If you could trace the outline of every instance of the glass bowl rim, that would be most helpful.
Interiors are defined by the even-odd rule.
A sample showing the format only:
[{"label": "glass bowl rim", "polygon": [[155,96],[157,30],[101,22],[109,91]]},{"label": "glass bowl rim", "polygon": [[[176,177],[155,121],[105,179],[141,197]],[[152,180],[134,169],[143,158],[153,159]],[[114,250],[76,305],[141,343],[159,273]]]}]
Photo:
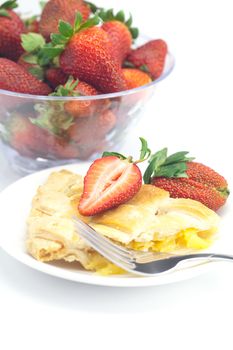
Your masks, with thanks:
[{"label": "glass bowl rim", "polygon": [[21,93],[14,92],[7,90],[0,89],[0,95],[4,95],[6,96],[19,98],[30,99],[41,101],[75,101],[73,100],[80,101],[86,101],[95,100],[110,99],[128,96],[146,90],[155,86],[169,76],[173,70],[175,65],[175,59],[173,55],[168,51],[167,56],[171,63],[169,67],[165,68],[163,74],[157,79],[148,84],[133,89],[112,93],[103,94],[91,96],[78,96],[74,97],[70,96],[71,97],[61,96],[62,97],[54,96],[50,96],[36,95]]}]

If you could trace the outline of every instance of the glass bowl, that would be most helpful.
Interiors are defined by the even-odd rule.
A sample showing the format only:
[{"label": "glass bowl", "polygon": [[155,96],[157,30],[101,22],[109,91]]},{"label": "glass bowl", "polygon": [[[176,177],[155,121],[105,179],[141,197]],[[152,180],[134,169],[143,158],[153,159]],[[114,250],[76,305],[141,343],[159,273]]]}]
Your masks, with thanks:
[{"label": "glass bowl", "polygon": [[[0,90],[0,138],[2,142],[2,149],[10,164],[17,172],[24,175],[49,167],[91,159],[99,155],[104,151],[118,150],[118,145],[123,143],[126,136],[135,125],[135,122],[139,120],[148,101],[153,96],[158,84],[170,74],[174,66],[174,59],[171,53],[167,53],[164,71],[160,78],[147,85],[134,89],[117,93],[106,94],[97,96],[65,97],[39,96],[23,94]],[[69,111],[75,107],[78,117],[72,118]],[[140,45],[146,41],[141,39]]]}]

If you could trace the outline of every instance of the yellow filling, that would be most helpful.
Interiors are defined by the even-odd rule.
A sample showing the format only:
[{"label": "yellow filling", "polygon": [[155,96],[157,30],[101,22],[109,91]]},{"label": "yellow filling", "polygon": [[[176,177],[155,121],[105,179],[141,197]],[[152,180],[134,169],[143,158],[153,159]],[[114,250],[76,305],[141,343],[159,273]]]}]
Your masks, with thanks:
[{"label": "yellow filling", "polygon": [[[192,228],[181,231],[173,237],[169,237],[160,241],[158,240],[147,242],[138,242],[132,241],[127,247],[131,249],[142,251],[167,252],[175,251],[183,248],[187,248],[196,250],[207,249],[213,242],[213,237],[214,230],[204,231],[199,231],[193,228]],[[120,268],[111,263],[97,253],[92,253],[91,262],[85,267],[89,270],[93,270],[102,275],[121,274],[125,272]]]}]

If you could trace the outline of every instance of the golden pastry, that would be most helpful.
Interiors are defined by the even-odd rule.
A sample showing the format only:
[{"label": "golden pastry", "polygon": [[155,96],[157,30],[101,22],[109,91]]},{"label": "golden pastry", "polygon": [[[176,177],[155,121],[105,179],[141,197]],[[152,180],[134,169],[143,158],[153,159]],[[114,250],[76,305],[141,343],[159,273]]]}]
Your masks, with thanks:
[{"label": "golden pastry", "polygon": [[44,262],[64,259],[69,262],[79,261],[84,268],[106,274],[118,273],[123,271],[104,258],[87,245],[79,236],[74,227],[72,220],[72,215],[76,214],[100,233],[113,240],[127,247],[139,250],[147,250],[167,252],[183,248],[200,249],[210,247],[218,227],[219,219],[217,214],[200,203],[189,199],[173,199],[169,197],[169,193],[151,185],[143,185],[140,190],[130,201],[102,214],[91,217],[82,217],[78,212],[77,208],[83,189],[83,178],[79,175],[63,170],[51,174],[45,184],[40,186],[32,202],[32,207],[27,224],[27,248],[29,253],[38,260]]}]

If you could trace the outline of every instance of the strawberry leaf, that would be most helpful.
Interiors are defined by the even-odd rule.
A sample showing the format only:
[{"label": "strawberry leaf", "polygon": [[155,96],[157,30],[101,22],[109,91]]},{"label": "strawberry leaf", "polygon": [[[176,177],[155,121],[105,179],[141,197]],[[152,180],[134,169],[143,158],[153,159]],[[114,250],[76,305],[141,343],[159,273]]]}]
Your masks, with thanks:
[{"label": "strawberry leaf", "polygon": [[0,9],[3,9],[10,10],[18,7],[17,0],[11,0],[4,2],[0,7]]},{"label": "strawberry leaf", "polygon": [[70,23],[62,21],[61,19],[59,22],[59,27],[58,25],[59,31],[62,35],[64,37],[69,39],[73,36],[74,32],[73,28],[70,24]]},{"label": "strawberry leaf", "polygon": [[196,158],[190,157],[186,157],[186,156],[189,152],[184,151],[182,152],[178,152],[168,157],[165,162],[166,165],[172,164],[185,161],[188,162],[186,161],[191,161],[195,159]]},{"label": "strawberry leaf", "polygon": [[7,10],[3,9],[0,9],[0,17],[6,17],[11,18],[11,17]]},{"label": "strawberry leaf", "polygon": [[70,76],[67,82],[64,86],[62,85],[58,86],[55,91],[51,94],[49,95],[52,96],[60,96],[58,97],[65,96],[80,96],[80,93],[74,90],[78,86],[79,80],[75,80],[72,76]]},{"label": "strawberry leaf", "polygon": [[151,151],[148,147],[148,143],[147,142],[144,138],[140,137],[141,144],[141,148],[140,159],[138,162],[142,162],[146,160],[150,157],[151,153]]},{"label": "strawberry leaf", "polygon": [[126,160],[127,158],[123,155],[119,153],[115,152],[104,152],[102,156],[103,157],[113,156],[117,157],[122,160]]},{"label": "strawberry leaf", "polygon": [[151,156],[149,163],[144,175],[144,183],[150,183],[152,178],[155,177],[178,178],[187,178],[187,163],[195,159],[192,157],[187,157],[188,152],[178,152],[167,157],[167,147]]},{"label": "strawberry leaf", "polygon": [[149,184],[151,180],[151,178],[154,173],[165,161],[167,157],[167,148],[165,148],[151,156],[151,157],[149,161],[149,165],[146,170],[143,177],[145,184]]},{"label": "strawberry leaf", "polygon": [[39,56],[42,59],[46,59],[46,58],[50,60],[58,56],[62,53],[64,49],[64,45],[58,45],[54,47],[47,44],[41,50]]},{"label": "strawberry leaf", "polygon": [[21,37],[21,42],[22,46],[26,52],[30,52],[29,53],[37,51],[45,45],[45,40],[41,34],[35,33],[28,33],[26,34],[22,34]]},{"label": "strawberry leaf", "polygon": [[76,14],[74,26],[74,33],[78,32],[81,26],[83,18],[81,13],[79,12],[76,13]]},{"label": "strawberry leaf", "polygon": [[139,35],[139,29],[137,28],[130,28],[130,31],[133,39],[137,39]]},{"label": "strawberry leaf", "polygon": [[28,71],[39,80],[43,81],[44,77],[44,69],[42,67],[38,66],[35,66],[30,68],[29,67]]},{"label": "strawberry leaf", "polygon": [[124,11],[120,10],[122,11],[120,11],[116,14],[115,19],[123,23],[125,23],[125,16]]},{"label": "strawberry leaf", "polygon": [[133,18],[131,13],[129,18],[125,23],[127,27],[131,27],[133,22]]},{"label": "strawberry leaf", "polygon": [[100,19],[97,13],[94,17],[90,18],[80,26],[79,31],[90,28],[91,27],[98,25],[100,23]]},{"label": "strawberry leaf", "polygon": [[54,46],[59,45],[65,45],[67,42],[67,37],[64,36],[60,34],[53,33],[52,35],[51,33],[51,40]]},{"label": "strawberry leaf", "polygon": [[28,53],[30,54],[24,54],[22,58],[23,60],[24,61],[30,64],[37,64],[37,55],[32,54]]},{"label": "strawberry leaf", "polygon": [[73,126],[73,117],[66,113],[65,114],[64,107],[64,103],[62,102],[63,103],[49,104],[35,104],[34,108],[38,115],[37,118],[32,118],[30,119],[33,124],[36,125],[41,128],[46,130],[52,134],[58,136],[59,136],[63,135],[65,131],[69,129],[72,124]]},{"label": "strawberry leaf", "polygon": [[91,8],[92,13],[94,13],[98,10],[99,10],[103,9],[96,6],[96,5],[91,2],[87,1],[84,2],[89,6],[90,10]]},{"label": "strawberry leaf", "polygon": [[133,21],[131,13],[130,16],[128,20],[125,19],[125,15],[123,10],[119,11],[115,16],[112,8],[106,11],[107,10],[102,9],[98,12],[97,12],[99,16],[103,21],[104,22],[115,21],[113,20],[119,21],[125,24],[125,25],[129,30],[131,34],[133,39],[136,39],[139,35],[139,31],[137,28],[133,28],[132,25]]}]

